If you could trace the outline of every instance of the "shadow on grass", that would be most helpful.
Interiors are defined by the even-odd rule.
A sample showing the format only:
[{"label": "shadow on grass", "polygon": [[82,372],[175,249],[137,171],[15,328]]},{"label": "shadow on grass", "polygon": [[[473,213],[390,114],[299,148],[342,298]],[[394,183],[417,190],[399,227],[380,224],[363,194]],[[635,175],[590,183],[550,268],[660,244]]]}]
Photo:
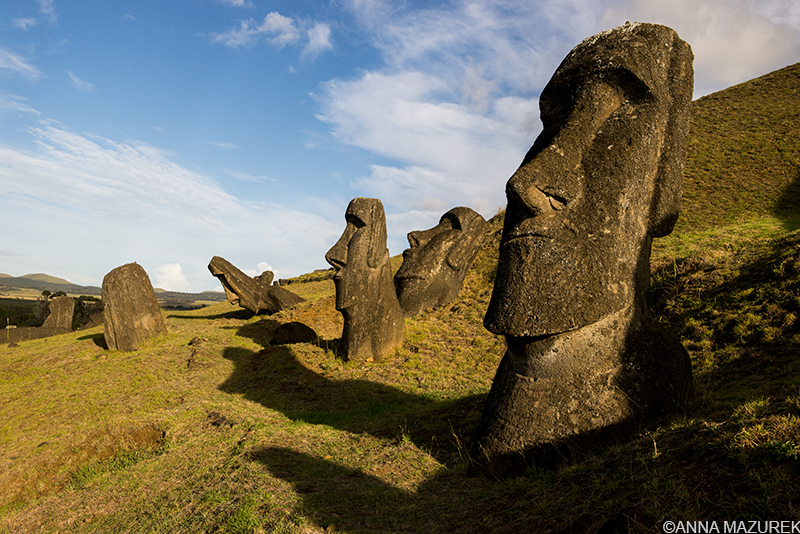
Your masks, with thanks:
[{"label": "shadow on grass", "polygon": [[795,230],[800,228],[800,169],[798,169],[794,178],[786,187],[782,192],[774,207],[773,211],[776,216],[782,220],[784,227],[788,230]]},{"label": "shadow on grass", "polygon": [[476,425],[484,399],[484,395],[475,395],[452,401],[440,402],[421,396],[406,393],[396,388],[365,380],[332,380],[305,367],[293,354],[289,346],[279,345],[256,352],[245,349],[229,347],[224,350],[223,356],[235,364],[234,372],[218,389],[228,393],[243,394],[247,399],[284,414],[293,420],[328,426],[353,433],[365,433],[388,440],[410,439],[419,447],[428,451],[441,462],[452,465],[459,457],[458,443],[466,440]]},{"label": "shadow on grass", "polygon": [[104,335],[101,331],[100,333],[91,334],[83,336],[76,338],[79,340],[91,340],[97,346],[105,350],[109,350]]},{"label": "shadow on grass", "polygon": [[238,319],[245,320],[253,317],[253,313],[243,308],[239,308],[223,313],[211,315],[194,315],[172,314],[167,316],[168,318],[172,318],[188,320],[203,320],[226,319]]}]

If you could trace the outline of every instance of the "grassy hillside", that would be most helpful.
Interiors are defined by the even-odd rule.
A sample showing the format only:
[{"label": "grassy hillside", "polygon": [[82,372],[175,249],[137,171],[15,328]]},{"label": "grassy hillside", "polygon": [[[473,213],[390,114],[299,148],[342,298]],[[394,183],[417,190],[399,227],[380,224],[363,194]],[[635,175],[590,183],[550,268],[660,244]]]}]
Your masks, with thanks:
[{"label": "grassy hillside", "polygon": [[761,77],[699,99],[692,104],[691,129],[687,162],[684,178],[684,208],[676,230],[682,233],[698,229],[719,226],[754,216],[778,216],[791,230],[799,226],[797,216],[800,211],[800,136],[797,129],[800,124],[800,62]]},{"label": "grassy hillside", "polygon": [[[744,145],[714,138],[699,114],[694,123],[685,191],[688,221],[654,246],[650,305],[656,316],[678,335],[691,354],[698,395],[684,414],[655,423],[603,449],[579,451],[573,463],[558,470],[530,469],[523,477],[499,482],[465,476],[470,439],[504,347],[503,339],[488,333],[481,324],[494,278],[501,220],[496,216],[457,303],[407,320],[405,342],[387,362],[373,366],[344,362],[337,355],[342,317],[334,310],[331,279],[290,285],[290,289],[309,300],[295,309],[259,318],[223,302],[201,310],[165,312],[169,333],[133,354],[104,350],[101,328],[0,348],[0,532],[166,532],[297,533],[328,532],[638,532],[659,533],[664,520],[798,520],[800,462],[800,238],[791,223],[800,213],[791,198],[792,174],[759,175],[766,169],[788,168],[793,148],[772,149],[735,165],[716,152]],[[753,87],[796,87],[799,75],[794,67],[695,102],[696,110],[713,102],[718,114],[729,117]],[[275,327],[298,320],[316,329],[318,342],[279,346],[271,341]],[[760,123],[748,104],[729,127]],[[785,127],[767,120],[759,131],[765,141]],[[698,167],[698,161],[719,162],[720,172]]]}]

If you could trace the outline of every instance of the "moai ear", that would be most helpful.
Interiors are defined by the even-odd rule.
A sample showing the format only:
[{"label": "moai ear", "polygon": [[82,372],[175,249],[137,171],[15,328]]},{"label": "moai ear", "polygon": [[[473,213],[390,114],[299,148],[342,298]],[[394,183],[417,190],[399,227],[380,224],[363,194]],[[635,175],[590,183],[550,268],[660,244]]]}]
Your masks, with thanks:
[{"label": "moai ear", "polygon": [[667,111],[669,119],[654,187],[653,199],[650,212],[649,233],[654,237],[663,237],[671,232],[679,215],[682,197],[682,179],[687,145],[685,137],[689,129],[690,106],[693,90],[693,55],[690,45],[675,35],[671,47],[670,66],[667,74],[668,80],[670,102]]},{"label": "moai ear", "polygon": [[477,243],[483,239],[486,226],[488,224],[482,216],[470,208],[464,207],[458,207],[451,210],[442,217],[443,221],[447,216],[452,222],[452,228],[460,231],[459,242],[456,246],[451,247],[446,258],[446,263],[454,270],[460,272],[468,267],[467,263],[471,263],[475,256],[470,251],[476,250]]}]

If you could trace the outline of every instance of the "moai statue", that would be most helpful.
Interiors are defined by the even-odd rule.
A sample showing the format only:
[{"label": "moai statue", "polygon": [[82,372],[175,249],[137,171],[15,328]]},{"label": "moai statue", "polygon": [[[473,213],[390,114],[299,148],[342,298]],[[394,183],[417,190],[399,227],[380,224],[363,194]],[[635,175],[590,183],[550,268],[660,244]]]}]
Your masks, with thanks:
[{"label": "moai statue", "polygon": [[104,277],[102,285],[102,300],[104,304],[104,335],[108,348],[113,350],[136,351],[142,343],[149,339],[166,333],[167,329],[150,280],[144,269],[136,263],[130,263],[114,269]]},{"label": "moai statue", "polygon": [[306,300],[281,287],[271,285],[274,275],[273,271],[265,271],[257,277],[250,277],[222,257],[214,256],[207,267],[212,275],[218,278],[225,291],[227,299],[231,304],[238,305],[254,314],[264,311],[270,314],[290,308]]},{"label": "moai statue", "polygon": [[67,296],[59,296],[51,299],[49,303],[49,308],[50,312],[48,316],[45,320],[41,328],[54,329],[61,331],[68,332],[72,330],[72,324],[75,304],[75,300],[71,297]]},{"label": "moai statue", "polygon": [[484,322],[489,331],[506,336],[507,350],[497,372],[480,421],[472,450],[472,470],[499,476],[518,472],[528,463],[546,465],[574,445],[615,433],[645,418],[665,414],[691,398],[693,391],[690,360],[683,346],[649,316],[644,296],[649,283],[651,239],[669,234],[679,214],[693,80],[692,50],[671,28],[650,24],[627,24],[584,40],[565,58],[539,97],[543,130],[506,186],[507,204],[495,286]]},{"label": "moai statue", "polygon": [[455,207],[441,217],[438,225],[428,230],[409,232],[408,237],[410,247],[403,252],[403,264],[395,275],[394,280],[399,303],[407,317],[414,316],[426,309],[444,306],[457,298],[467,272],[479,250],[488,224],[482,216],[468,207]]},{"label": "moai statue", "polygon": [[347,225],[338,242],[326,253],[325,260],[337,270],[334,279],[336,291],[336,309],[342,313],[344,322],[341,344],[342,353],[348,360],[379,361],[402,343],[404,328],[404,316],[397,299],[393,282],[388,250],[386,246],[387,234],[384,210],[380,200],[369,198],[355,198],[349,203],[345,216]]}]

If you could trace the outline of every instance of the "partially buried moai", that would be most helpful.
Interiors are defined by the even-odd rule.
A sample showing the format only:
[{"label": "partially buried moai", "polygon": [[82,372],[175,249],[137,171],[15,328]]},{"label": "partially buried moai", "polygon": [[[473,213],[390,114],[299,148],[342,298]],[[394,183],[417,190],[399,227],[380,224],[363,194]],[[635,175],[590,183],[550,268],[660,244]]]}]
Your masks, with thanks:
[{"label": "partially buried moai", "polygon": [[167,333],[166,325],[153,288],[149,278],[144,269],[136,263],[129,263],[114,269],[105,276],[102,283],[102,300],[104,304],[104,336],[108,348],[114,350],[135,351],[147,340]]},{"label": "partially buried moai", "polygon": [[427,230],[413,231],[408,234],[409,248],[403,252],[403,263],[394,278],[395,285],[400,305],[406,316],[413,316],[426,309],[441,307],[455,300],[463,284],[467,271],[472,263],[482,243],[487,224],[484,218],[473,210],[466,207],[456,207],[445,213],[436,226]]},{"label": "partially buried moai", "polygon": [[341,352],[348,360],[379,361],[393,351],[402,342],[404,329],[404,315],[399,305],[394,287],[386,242],[387,234],[384,210],[380,200],[371,198],[355,198],[348,205],[345,216],[347,225],[340,239],[326,254],[325,260],[335,268],[336,309],[342,313],[344,321],[341,343]]},{"label": "partially buried moai", "polygon": [[649,282],[649,260],[652,238],[670,234],[679,214],[693,77],[691,48],[671,28],[650,24],[627,24],[586,39],[570,52],[540,95],[543,130],[506,186],[507,204],[495,286],[484,322],[488,331],[505,336],[508,348],[493,382],[473,444],[471,470],[499,476],[520,472],[526,465],[551,463],[574,445],[610,435],[648,417],[666,414],[692,397],[691,361],[681,344],[649,316],[644,296]]}]

